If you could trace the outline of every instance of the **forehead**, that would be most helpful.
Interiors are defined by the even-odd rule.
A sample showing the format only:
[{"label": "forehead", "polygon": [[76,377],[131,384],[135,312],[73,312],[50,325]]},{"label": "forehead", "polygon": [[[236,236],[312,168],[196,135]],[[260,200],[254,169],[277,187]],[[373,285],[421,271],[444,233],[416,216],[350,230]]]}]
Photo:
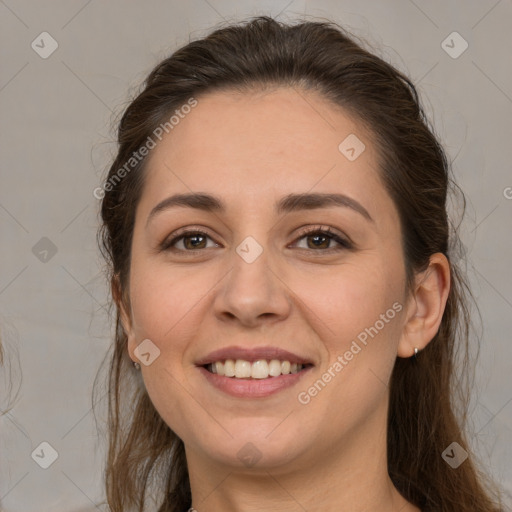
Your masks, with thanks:
[{"label": "forehead", "polygon": [[[181,118],[150,154],[148,162],[144,198],[153,202],[161,200],[171,192],[207,191],[225,197],[228,203],[236,203],[248,207],[260,208],[262,196],[274,198],[288,193],[321,192],[338,192],[354,196],[360,201],[367,203],[369,211],[379,205],[389,208],[389,199],[379,178],[376,161],[376,154],[369,135],[356,120],[315,92],[289,88],[278,88],[271,91],[243,93],[228,91],[218,91],[197,97],[197,105]],[[359,154],[354,160],[346,157],[347,139]]]},{"label": "forehead", "polygon": [[282,162],[302,162],[302,166],[329,167],[340,160],[339,144],[347,135],[354,134],[368,143],[368,136],[346,113],[316,93],[289,88],[280,88],[269,92],[257,92],[243,93],[227,91],[217,91],[199,97],[197,106],[184,116],[158,146],[152,156],[158,158],[164,153],[178,163],[192,163],[201,164],[205,162],[221,167],[224,163],[239,164],[241,172],[248,170],[283,167]]}]

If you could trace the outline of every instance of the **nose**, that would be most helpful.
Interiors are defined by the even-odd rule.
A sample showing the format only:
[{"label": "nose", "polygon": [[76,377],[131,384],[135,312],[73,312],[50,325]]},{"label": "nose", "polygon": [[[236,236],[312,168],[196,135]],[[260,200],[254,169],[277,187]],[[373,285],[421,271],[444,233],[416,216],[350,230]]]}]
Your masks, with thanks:
[{"label": "nose", "polygon": [[214,300],[214,313],[222,321],[238,322],[244,326],[253,327],[263,323],[269,323],[283,320],[290,314],[291,304],[290,291],[283,280],[278,269],[272,267],[268,257],[268,252],[265,248],[262,253],[253,261],[249,258],[245,258],[243,254],[233,251],[232,258],[232,268],[221,282],[220,286]]}]

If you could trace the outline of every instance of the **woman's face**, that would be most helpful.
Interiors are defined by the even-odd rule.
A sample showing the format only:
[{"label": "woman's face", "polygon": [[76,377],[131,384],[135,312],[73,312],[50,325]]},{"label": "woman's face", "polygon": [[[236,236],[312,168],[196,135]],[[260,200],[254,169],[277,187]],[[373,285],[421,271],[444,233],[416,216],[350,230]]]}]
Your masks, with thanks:
[{"label": "woman's face", "polygon": [[[238,94],[218,91],[198,98],[198,103],[150,152],[144,190],[136,211],[129,285],[130,309],[123,316],[129,339],[128,348],[133,361],[140,358],[144,382],[152,402],[166,423],[185,442],[187,457],[222,465],[276,467],[293,463],[296,469],[349,448],[358,439],[381,443],[385,430],[389,378],[397,355],[410,356],[402,334],[405,321],[405,274],[398,214],[378,176],[375,148],[362,128],[340,110],[314,93],[283,88],[267,93]],[[238,376],[271,370],[277,374],[266,378],[229,377],[211,373],[202,364],[233,358]],[[196,208],[183,203],[158,205],[175,194],[200,194],[213,196],[224,208],[206,209],[210,201],[196,202]],[[277,376],[295,356],[311,365],[296,373]],[[319,196],[306,201],[285,200],[294,194]],[[338,201],[321,200],[328,194],[339,194]],[[233,371],[229,361],[217,371]],[[275,361],[267,368],[263,362],[250,365],[255,360]],[[224,349],[228,352],[209,357],[212,352]]]}]

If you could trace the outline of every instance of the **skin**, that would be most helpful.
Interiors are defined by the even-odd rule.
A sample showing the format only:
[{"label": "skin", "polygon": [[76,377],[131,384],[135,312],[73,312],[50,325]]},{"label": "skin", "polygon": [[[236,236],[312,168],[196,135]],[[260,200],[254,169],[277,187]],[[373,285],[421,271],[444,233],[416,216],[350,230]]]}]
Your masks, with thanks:
[{"label": "skin", "polygon": [[[405,294],[405,270],[397,209],[380,181],[375,151],[370,137],[354,119],[313,92],[281,88],[270,91],[240,94],[224,91],[199,96],[197,106],[151,151],[144,190],[136,212],[129,286],[130,306],[121,305],[130,358],[139,361],[134,351],[143,339],[149,339],[160,349],[160,356],[140,370],[148,393],[159,414],[185,444],[194,507],[198,512],[338,510],[362,511],[420,511],[400,495],[387,475],[386,428],[390,377],[396,357],[410,357],[431,342],[440,325],[450,285],[448,260],[441,254],[432,255],[429,268],[417,278],[413,293]],[[262,399],[231,398],[209,384],[194,364],[202,356],[227,345],[247,347],[274,345],[310,358],[316,366],[296,386]],[[373,325],[396,302],[404,306],[307,405],[299,403],[297,396],[319,379],[362,331]],[[276,215],[273,204],[288,193],[339,192],[357,200],[371,215],[373,223],[351,208],[335,206]],[[152,207],[174,193],[205,192],[221,197],[228,207],[224,214],[182,207],[161,211],[145,224]],[[174,252],[158,250],[159,244],[183,226],[207,230],[210,238],[202,238],[194,256],[191,239],[178,241]],[[351,239],[355,248],[336,251],[339,243],[322,239],[315,245],[314,232],[320,225]],[[350,162],[337,147],[352,132],[367,146],[357,159]],[[252,263],[245,262],[235,249],[249,235],[263,247],[263,253]],[[236,453],[250,441],[262,456],[253,467],[246,466]],[[309,227],[314,235],[304,236],[297,232],[303,226]]]}]

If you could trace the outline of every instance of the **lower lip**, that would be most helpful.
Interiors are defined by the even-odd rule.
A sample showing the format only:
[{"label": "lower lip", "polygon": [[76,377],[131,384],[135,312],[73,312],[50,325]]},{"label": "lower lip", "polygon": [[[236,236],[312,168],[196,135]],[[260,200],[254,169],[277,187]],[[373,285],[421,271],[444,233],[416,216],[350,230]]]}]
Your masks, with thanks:
[{"label": "lower lip", "polygon": [[240,398],[263,398],[295,385],[299,380],[314,367],[310,366],[296,373],[277,376],[264,379],[239,379],[232,377],[223,376],[209,372],[205,367],[197,367],[208,381],[211,384],[218,389],[232,396]]}]

